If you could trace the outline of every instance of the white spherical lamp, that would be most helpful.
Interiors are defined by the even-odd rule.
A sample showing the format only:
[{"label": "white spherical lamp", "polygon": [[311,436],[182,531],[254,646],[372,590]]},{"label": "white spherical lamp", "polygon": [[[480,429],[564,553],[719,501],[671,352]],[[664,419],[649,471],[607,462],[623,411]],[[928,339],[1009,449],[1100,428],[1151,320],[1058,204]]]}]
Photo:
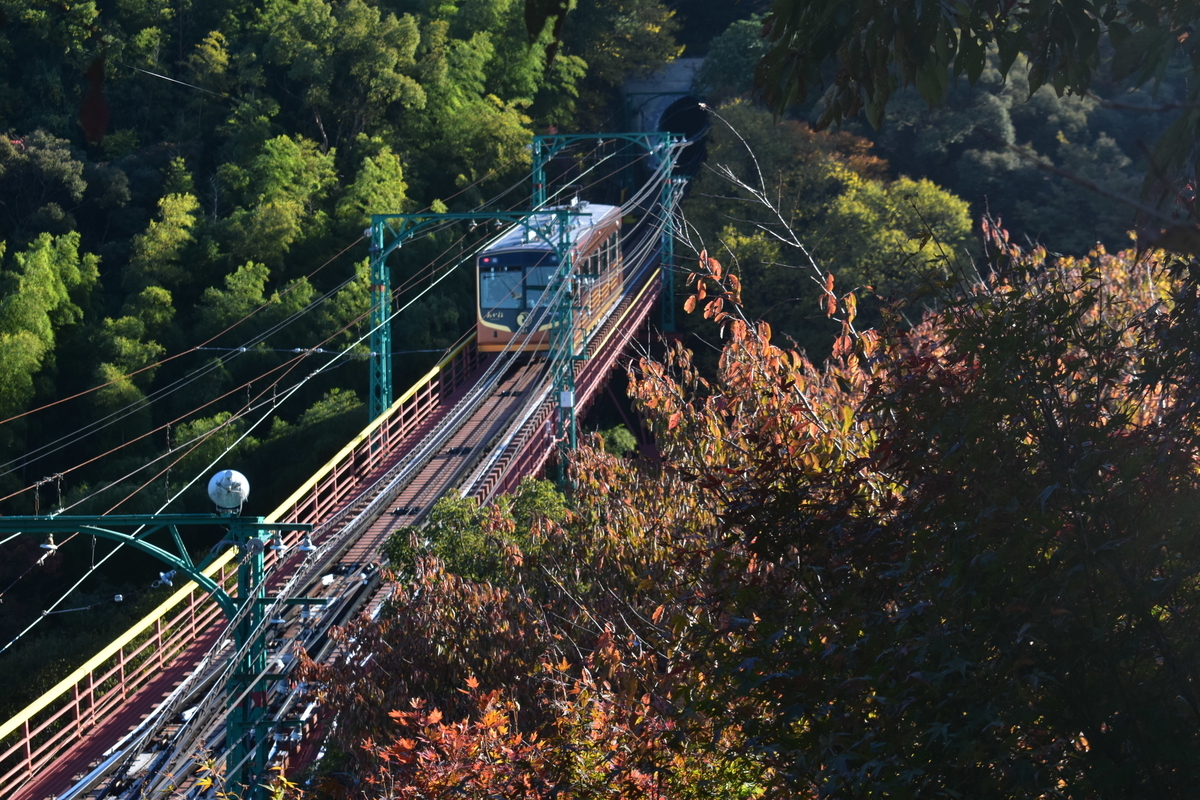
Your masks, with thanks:
[{"label": "white spherical lamp", "polygon": [[234,470],[223,470],[212,477],[208,484],[208,495],[216,507],[218,513],[229,514],[239,513],[242,506],[249,494],[249,483],[244,475]]}]

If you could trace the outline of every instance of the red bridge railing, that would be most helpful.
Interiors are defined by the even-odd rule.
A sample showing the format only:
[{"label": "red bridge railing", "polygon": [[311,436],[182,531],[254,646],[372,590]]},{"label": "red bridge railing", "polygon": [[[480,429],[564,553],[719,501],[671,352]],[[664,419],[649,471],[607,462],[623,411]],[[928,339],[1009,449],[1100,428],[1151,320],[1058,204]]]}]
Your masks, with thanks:
[{"label": "red bridge railing", "polygon": [[[12,797],[8,792],[29,782],[84,738],[140,690],[148,687],[221,617],[220,609],[198,585],[190,581],[167,600],[37,700],[0,726],[0,797]],[[319,522],[358,495],[361,478],[392,457],[408,435],[475,372],[481,361],[472,337],[444,358],[270,515],[266,521]],[[205,571],[230,589],[236,572],[231,549]],[[66,787],[50,787],[54,795]]]}]

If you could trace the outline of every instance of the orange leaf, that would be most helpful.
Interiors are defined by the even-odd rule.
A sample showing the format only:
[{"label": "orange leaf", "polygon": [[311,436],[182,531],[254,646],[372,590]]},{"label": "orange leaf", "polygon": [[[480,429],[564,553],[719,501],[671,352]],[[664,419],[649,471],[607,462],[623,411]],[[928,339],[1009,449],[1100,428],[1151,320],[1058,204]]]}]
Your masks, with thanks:
[{"label": "orange leaf", "polygon": [[696,296],[692,295],[685,300],[684,307],[685,312],[689,314],[693,312],[696,306]]},{"label": "orange leaf", "polygon": [[717,259],[709,259],[709,267],[713,278],[719,280],[722,274],[722,266]]},{"label": "orange leaf", "polygon": [[668,420],[668,429],[671,430],[675,429],[679,424],[682,418],[681,412],[676,412],[671,414]]},{"label": "orange leaf", "polygon": [[473,689],[477,689],[480,685],[478,680],[474,676],[470,676],[466,682],[469,688]]},{"label": "orange leaf", "polygon": [[427,718],[427,724],[435,724],[441,721],[443,717],[442,712],[435,708],[429,714]]},{"label": "orange leaf", "polygon": [[663,615],[665,607],[660,605],[652,614],[652,623],[658,624]]}]

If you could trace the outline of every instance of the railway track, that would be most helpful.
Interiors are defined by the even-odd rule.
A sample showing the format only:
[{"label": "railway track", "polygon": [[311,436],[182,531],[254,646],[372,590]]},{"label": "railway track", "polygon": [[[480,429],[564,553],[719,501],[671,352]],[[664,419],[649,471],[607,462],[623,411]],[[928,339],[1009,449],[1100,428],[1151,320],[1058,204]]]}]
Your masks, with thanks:
[{"label": "railway track", "polygon": [[[422,524],[436,500],[455,487],[485,456],[533,398],[544,396],[549,380],[544,356],[523,355],[506,371],[487,363],[482,381],[464,394],[415,447],[373,479],[369,487],[313,530],[312,543],[318,550],[300,559],[301,541],[293,540],[269,562],[268,595],[291,594],[315,599],[309,605],[270,607],[264,620],[273,692],[264,700],[275,722],[293,727],[278,738],[277,754],[284,754],[318,718],[315,709],[287,679],[298,644],[317,660],[330,656],[329,629],[350,619],[378,594],[380,551],[396,528]],[[197,793],[197,753],[225,751],[222,693],[212,691],[228,671],[222,668],[233,660],[232,642],[226,637],[193,673],[188,691],[173,698],[171,717],[161,720],[154,731],[144,731],[137,745],[120,749],[60,799],[154,797]]]},{"label": "railway track", "polygon": [[[381,549],[397,528],[422,524],[436,500],[466,480],[466,493],[485,501],[497,492],[514,488],[504,477],[507,472],[535,473],[545,461],[552,444],[551,376],[544,355],[525,354],[502,367],[499,359],[486,358],[465,387],[443,401],[446,410],[413,429],[409,441],[416,441],[393,459],[385,461],[360,483],[361,488],[322,519],[316,519],[310,547],[296,535],[268,553],[267,596],[313,598],[310,604],[286,605],[279,601],[267,608],[260,630],[267,642],[269,673],[258,676],[271,686],[256,702],[266,708],[273,723],[273,763],[290,763],[290,770],[317,754],[312,742],[322,722],[319,707],[288,679],[299,646],[318,661],[336,655],[328,632],[364,609],[373,614],[388,597],[380,582]],[[54,792],[58,800],[87,798],[204,797],[196,778],[200,752],[228,754],[223,720],[226,704],[219,689],[235,659],[229,625],[197,663],[194,659],[180,685],[160,709],[102,757],[91,773],[65,793]],[[587,346],[587,358],[595,358],[612,337],[620,338],[632,309],[650,303],[648,269],[639,268],[622,297],[596,329]],[[42,800],[49,795],[24,791],[13,800]],[[525,453],[531,444],[540,454],[531,461]],[[607,354],[605,372],[615,361],[615,354]],[[225,764],[229,772],[241,765]]]}]

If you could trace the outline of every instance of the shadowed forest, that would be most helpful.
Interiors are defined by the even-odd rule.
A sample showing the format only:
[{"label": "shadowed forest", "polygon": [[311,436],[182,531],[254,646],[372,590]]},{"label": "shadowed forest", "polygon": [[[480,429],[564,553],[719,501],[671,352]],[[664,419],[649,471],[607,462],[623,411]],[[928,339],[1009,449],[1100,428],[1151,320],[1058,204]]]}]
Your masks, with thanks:
[{"label": "shadowed forest", "polygon": [[[682,205],[677,334],[628,362],[628,399],[644,429],[595,432],[572,458],[568,487],[531,480],[490,508],[449,496],[422,530],[400,529],[387,546],[396,595],[378,621],[359,620],[336,635],[371,659],[301,668],[337,721],[317,771],[280,782],[279,794],[320,797],[691,798],[1187,798],[1200,777],[1200,620],[1196,620],[1200,343],[1195,141],[1200,118],[1198,11],[1178,4],[965,2],[952,9],[885,0],[724,5],[605,0],[568,9],[475,0],[440,5],[274,0],[256,7],[85,3],[65,9],[4,1],[0,45],[10,76],[0,89],[0,236],[4,241],[0,311],[0,492],[6,513],[154,511],[221,452],[254,468],[289,461],[262,489],[279,499],[365,423],[363,360],[318,375],[261,428],[245,412],[296,358],[356,348],[368,302],[362,230],[371,212],[517,207],[526,202],[530,136],[541,131],[614,131],[625,126],[619,85],[682,56],[704,56],[695,91],[711,115],[704,162]],[[65,640],[85,624],[100,645],[156,596],[111,572],[87,586],[84,601],[133,585],[127,613],[83,613],[0,658],[0,670],[69,669],[84,643]],[[471,275],[452,275],[395,327],[408,381],[473,324]],[[6,544],[3,637],[16,633],[88,555],[36,565],[36,542]],[[457,243],[431,236],[400,263],[395,284],[433,282]],[[200,510],[198,494],[170,510]]]}]

